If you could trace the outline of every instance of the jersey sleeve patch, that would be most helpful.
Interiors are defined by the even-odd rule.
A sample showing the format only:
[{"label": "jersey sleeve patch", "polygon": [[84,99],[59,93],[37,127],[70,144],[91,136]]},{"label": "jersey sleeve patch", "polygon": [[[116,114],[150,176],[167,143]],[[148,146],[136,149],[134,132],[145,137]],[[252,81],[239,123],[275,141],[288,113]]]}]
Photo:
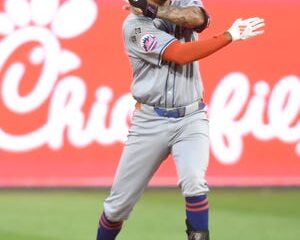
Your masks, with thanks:
[{"label": "jersey sleeve patch", "polygon": [[144,52],[150,52],[154,50],[155,50],[158,45],[158,42],[156,36],[153,35],[148,33],[141,37],[140,43],[142,48],[146,51]]}]

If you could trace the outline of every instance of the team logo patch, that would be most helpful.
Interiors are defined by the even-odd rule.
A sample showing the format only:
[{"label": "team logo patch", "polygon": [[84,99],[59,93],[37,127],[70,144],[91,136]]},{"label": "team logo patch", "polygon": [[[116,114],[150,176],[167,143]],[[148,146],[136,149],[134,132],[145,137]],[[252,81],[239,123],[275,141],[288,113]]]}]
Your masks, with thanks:
[{"label": "team logo patch", "polygon": [[141,45],[143,49],[147,52],[153,51],[157,46],[158,42],[157,43],[157,39],[154,35],[150,34],[148,34],[144,35],[141,39]]}]

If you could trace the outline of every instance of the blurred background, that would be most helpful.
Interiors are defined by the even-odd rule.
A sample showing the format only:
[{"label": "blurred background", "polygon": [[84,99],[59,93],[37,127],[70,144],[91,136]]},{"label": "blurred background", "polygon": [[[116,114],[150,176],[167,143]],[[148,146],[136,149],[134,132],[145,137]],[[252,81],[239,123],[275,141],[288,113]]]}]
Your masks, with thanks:
[{"label": "blurred background", "polygon": [[[134,103],[130,93],[132,74],[130,64],[124,50],[122,34],[122,23],[129,13],[121,8],[125,3],[121,0],[2,0],[0,4],[0,239],[14,240],[95,239],[98,217],[102,210],[102,203],[111,185],[130,123],[130,118]],[[203,2],[211,17],[211,24],[200,37],[204,39],[223,32],[230,27],[235,19],[256,16],[266,19],[266,31],[264,35],[251,40],[232,44],[199,63],[205,88],[205,96],[210,118],[211,155],[207,178],[211,190],[210,199],[212,239],[278,239],[295,240],[299,238],[300,210],[300,73],[299,62],[300,52],[299,1],[295,0],[239,0],[208,0]],[[138,204],[119,239],[185,239],[184,226],[184,203],[177,185],[176,170],[171,156],[162,165],[150,183],[150,187]]]}]

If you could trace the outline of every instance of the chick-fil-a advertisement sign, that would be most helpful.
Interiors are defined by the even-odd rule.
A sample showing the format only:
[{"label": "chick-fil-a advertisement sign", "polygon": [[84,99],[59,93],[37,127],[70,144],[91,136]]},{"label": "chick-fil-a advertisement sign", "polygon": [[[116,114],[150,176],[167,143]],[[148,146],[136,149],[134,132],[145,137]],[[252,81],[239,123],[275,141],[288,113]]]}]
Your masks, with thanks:
[{"label": "chick-fil-a advertisement sign", "polygon": [[[114,174],[130,124],[130,119],[134,104],[130,91],[132,73],[129,62],[124,50],[122,34],[122,24],[128,12],[121,7],[125,4],[123,0],[109,1],[105,0],[5,0],[0,2],[0,186],[107,186],[112,183]],[[204,2],[212,20],[209,28],[199,37],[204,39],[226,30],[236,18],[257,16],[265,18],[267,27],[264,35],[255,39],[232,44],[214,55],[200,61],[200,66],[205,88],[205,100],[208,105],[210,121],[210,132],[211,160],[207,175],[210,185],[300,185],[300,71],[298,61],[300,54],[299,48],[300,36],[295,26],[290,23],[299,21],[300,2],[296,1],[247,1],[216,0]],[[152,185],[176,185],[177,179],[173,161],[170,157],[161,167],[151,182]],[[283,8],[285,13],[283,22],[282,14]]]}]

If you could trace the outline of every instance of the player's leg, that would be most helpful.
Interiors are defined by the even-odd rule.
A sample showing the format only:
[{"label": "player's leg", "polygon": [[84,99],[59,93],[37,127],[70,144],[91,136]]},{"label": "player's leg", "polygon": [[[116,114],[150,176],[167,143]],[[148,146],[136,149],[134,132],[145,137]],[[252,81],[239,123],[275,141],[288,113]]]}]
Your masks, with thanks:
[{"label": "player's leg", "polygon": [[114,240],[121,229],[123,220],[127,219],[136,202],[137,202],[147,185],[150,179],[161,163],[167,156],[169,154],[169,150],[166,132],[162,131],[164,122],[168,121],[156,119],[152,122],[149,118],[153,116],[140,112],[136,112],[133,119],[132,126],[128,139],[124,147],[122,155],[116,174],[115,179],[110,194],[104,203],[104,211],[100,219],[97,240]]},{"label": "player's leg", "polygon": [[188,238],[190,240],[209,240],[208,221],[209,210],[208,207],[208,200],[207,196],[208,188],[205,178],[205,175],[208,164],[209,156],[208,122],[205,113],[197,113],[193,115],[186,117],[181,124],[181,133],[176,138],[175,142],[172,147],[172,153],[175,160],[179,179],[179,183],[186,202],[186,219]]}]

